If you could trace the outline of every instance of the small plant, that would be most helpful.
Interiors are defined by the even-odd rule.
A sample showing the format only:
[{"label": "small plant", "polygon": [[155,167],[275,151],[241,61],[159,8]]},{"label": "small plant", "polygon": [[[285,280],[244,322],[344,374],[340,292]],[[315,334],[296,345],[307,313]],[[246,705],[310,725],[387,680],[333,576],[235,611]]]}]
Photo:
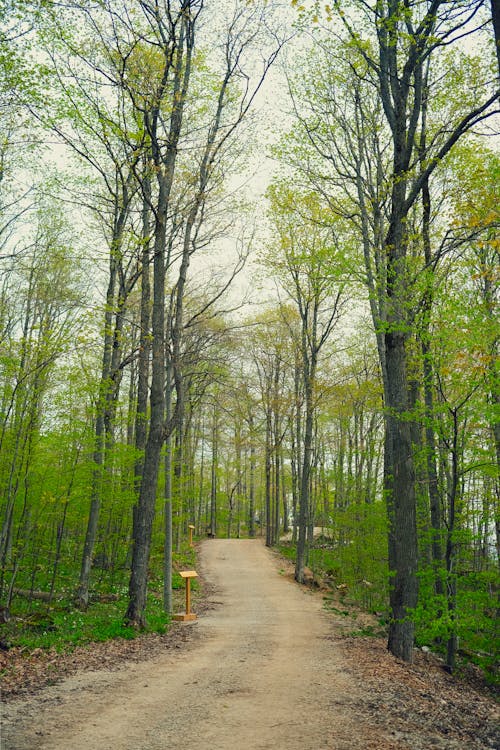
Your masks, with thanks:
[{"label": "small plant", "polygon": [[356,630],[351,631],[350,635],[354,637],[382,637],[386,635],[385,631],[373,625],[366,625],[361,628]]}]

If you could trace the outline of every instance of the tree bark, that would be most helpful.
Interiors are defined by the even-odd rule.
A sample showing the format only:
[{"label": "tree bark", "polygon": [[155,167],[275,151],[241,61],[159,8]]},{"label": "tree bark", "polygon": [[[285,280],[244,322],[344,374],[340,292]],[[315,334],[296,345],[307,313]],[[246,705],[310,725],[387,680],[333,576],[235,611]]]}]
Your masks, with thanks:
[{"label": "tree bark", "polygon": [[395,161],[391,219],[386,241],[388,265],[387,282],[387,329],[384,335],[387,379],[384,388],[386,416],[386,445],[389,449],[390,463],[387,467],[390,473],[390,490],[388,495],[389,543],[390,596],[391,618],[389,628],[388,647],[392,654],[411,663],[413,656],[414,626],[413,613],[418,598],[415,472],[413,456],[411,423],[408,414],[410,406],[406,356],[407,328],[407,310],[410,300],[407,285],[405,219],[404,207],[406,186],[402,176],[405,157],[403,146],[405,123],[401,121],[395,135]]},{"label": "tree bark", "polygon": [[498,66],[499,78],[500,76],[500,0],[491,0],[492,17],[492,21],[495,39],[496,50]]},{"label": "tree bark", "polygon": [[140,491],[147,434],[147,410],[151,346],[150,339],[151,297],[150,264],[151,208],[151,181],[148,172],[147,160],[144,161],[142,223],[142,259],[140,321],[139,347],[137,381],[137,398],[135,422],[135,446],[137,453],[137,457],[134,468],[134,476],[136,492]]},{"label": "tree bark", "polygon": [[[172,437],[170,432],[166,439],[165,464],[164,509],[164,551],[163,574],[164,578],[163,583],[163,603],[164,611],[168,613],[172,613],[173,606],[172,587],[172,563],[173,541],[172,514]],[[168,359],[166,367],[166,416],[167,424],[170,420],[172,408],[171,404],[172,398],[172,377],[170,361]]]},{"label": "tree bark", "polygon": [[170,40],[171,44],[177,43],[175,58],[171,113],[166,154],[162,153],[161,138],[157,130],[161,119],[160,106],[166,88],[171,62],[169,45],[164,49],[165,65],[161,83],[162,91],[151,113],[148,127],[151,140],[151,148],[158,184],[158,195],[155,216],[153,273],[153,301],[151,326],[152,340],[152,371],[150,395],[150,418],[139,497],[133,513],[133,544],[131,576],[129,583],[129,602],[124,621],[135,627],[144,627],[146,623],[144,613],[147,595],[147,579],[153,519],[155,512],[157,486],[161,451],[166,436],[165,425],[165,321],[166,242],[168,214],[177,158],[177,148],[181,131],[185,103],[191,70],[191,58],[194,42],[194,20],[190,18],[189,9],[190,4],[187,0],[181,13],[179,37]]},{"label": "tree bark", "polygon": [[255,535],[255,481],[256,455],[254,431],[254,418],[250,407],[248,418],[250,445],[249,474],[249,535],[252,539]]},{"label": "tree bark", "polygon": [[272,497],[271,499],[272,487],[271,475],[272,469],[272,444],[271,446],[272,436],[271,409],[270,397],[268,397],[266,405],[266,422],[265,445],[265,500],[266,522],[266,546],[271,547],[272,543]]},{"label": "tree bark", "polygon": [[[144,611],[146,604],[147,578],[152,527],[154,517],[160,455],[164,440],[165,387],[164,383],[165,341],[165,274],[164,257],[166,225],[166,217],[163,212],[157,212],[155,232],[152,328],[152,374],[150,398],[150,421],[143,466],[142,478],[138,502],[134,508],[133,521],[133,549],[131,575],[129,585],[129,603],[125,618],[126,622],[136,627],[145,627]],[[167,186],[164,179],[160,179],[160,205],[165,206]]]},{"label": "tree bark", "polygon": [[210,537],[215,538],[217,534],[217,495],[218,473],[218,417],[217,406],[214,402],[213,415],[212,438],[212,452],[211,475],[210,517]]},{"label": "tree bark", "polygon": [[[299,508],[299,521],[295,573],[295,579],[302,584],[304,580],[304,569],[307,557],[307,542],[306,538],[309,521],[310,509],[310,495],[313,440],[314,434],[314,417],[313,388],[316,372],[316,355],[314,351],[310,359],[306,352],[302,353],[308,361],[304,363],[305,367],[304,378],[305,414],[303,440],[303,456],[300,479]],[[306,347],[304,338],[303,346]]]}]

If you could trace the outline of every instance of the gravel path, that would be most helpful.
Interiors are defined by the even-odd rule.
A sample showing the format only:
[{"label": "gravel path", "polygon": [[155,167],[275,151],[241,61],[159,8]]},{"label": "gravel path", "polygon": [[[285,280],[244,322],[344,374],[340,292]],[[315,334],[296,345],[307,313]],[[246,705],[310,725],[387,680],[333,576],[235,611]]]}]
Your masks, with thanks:
[{"label": "gravel path", "polygon": [[331,707],[337,692],[349,690],[328,636],[328,618],[322,611],[322,599],[279,575],[276,560],[260,542],[251,540],[209,540],[202,545],[201,560],[203,571],[214,588],[212,609],[195,623],[178,624],[174,627],[195,628],[197,632],[187,649],[139,664],[133,664],[118,672],[103,671],[80,674],[48,689],[26,706],[10,704],[3,731],[3,750],[80,750],[157,750],[205,747],[219,750],[239,748],[310,748],[333,747],[332,737],[341,737],[345,725],[342,715],[332,716]]},{"label": "gravel path", "polygon": [[[194,623],[176,623],[175,628],[191,628],[189,640],[178,651],[169,651],[141,663],[128,663],[118,671],[82,672],[30,697],[8,703],[4,709],[0,750],[194,750],[200,748],[215,750],[321,750],[387,750],[425,748],[489,747],[443,738],[432,724],[426,730],[420,718],[406,735],[408,713],[415,702],[411,697],[402,717],[390,716],[390,706],[403,689],[393,678],[415,681],[415,674],[379,653],[373,661],[372,674],[381,662],[389,672],[373,683],[378,691],[393,690],[377,694],[363,681],[341,643],[340,622],[324,610],[322,595],[298,586],[279,569],[282,563],[257,540],[205,540],[200,549],[201,572],[210,586],[209,609]],[[489,703],[485,703],[483,722],[490,712]]]}]

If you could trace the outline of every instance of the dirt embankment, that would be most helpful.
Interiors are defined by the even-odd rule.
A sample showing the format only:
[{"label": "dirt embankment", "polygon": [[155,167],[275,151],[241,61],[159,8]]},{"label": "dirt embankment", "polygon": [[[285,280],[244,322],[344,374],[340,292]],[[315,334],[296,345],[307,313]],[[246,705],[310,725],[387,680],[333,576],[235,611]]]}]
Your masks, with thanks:
[{"label": "dirt embankment", "polygon": [[389,656],[381,639],[350,637],[345,617],[324,610],[322,594],[297,586],[283,563],[257,540],[206,540],[200,549],[201,571],[207,584],[208,604],[196,623],[175,625],[168,638],[151,638],[123,645],[128,660],[119,659],[121,645],[103,644],[95,654],[81,649],[65,667],[68,672],[85,661],[86,652],[94,669],[79,670],[57,684],[4,703],[0,746],[2,750],[150,750],[209,747],[216,749],[330,750],[483,750],[500,747],[499,711],[492,698],[447,676],[431,655],[419,654],[415,666],[401,663]]}]

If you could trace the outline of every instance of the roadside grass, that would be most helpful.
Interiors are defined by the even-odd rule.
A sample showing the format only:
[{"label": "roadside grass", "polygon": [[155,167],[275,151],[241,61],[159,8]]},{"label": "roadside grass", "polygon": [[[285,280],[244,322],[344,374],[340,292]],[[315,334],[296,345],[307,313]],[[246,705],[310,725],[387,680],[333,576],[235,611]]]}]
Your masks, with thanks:
[{"label": "roadside grass", "polygon": [[[132,639],[139,635],[137,631],[125,625],[123,619],[127,604],[125,595],[112,602],[94,602],[84,611],[76,609],[70,600],[59,600],[51,606],[38,602],[18,604],[10,620],[2,626],[2,642],[9,647],[20,647],[29,651],[37,648],[61,651],[69,650],[75,646],[93,642],[100,642],[116,638]],[[161,602],[151,595],[147,610],[148,632],[165,633],[172,618],[161,610]]]},{"label": "roadside grass", "polygon": [[[70,651],[76,646],[119,638],[132,640],[143,632],[163,634],[168,631],[172,618],[163,608],[163,582],[161,553],[155,553],[151,555],[146,614],[147,626],[142,632],[123,624],[128,602],[128,570],[115,571],[113,584],[103,576],[101,582],[97,580],[90,592],[90,602],[86,610],[75,608],[72,594],[76,588],[77,570],[64,570],[63,587],[54,593],[53,601],[49,602],[18,595],[13,598],[8,621],[0,625],[0,647],[6,650],[17,647],[28,652],[39,649],[61,652]],[[177,571],[195,567],[195,549],[185,544],[180,553],[174,554],[172,582],[174,610],[183,608],[184,594],[184,582]],[[40,577],[36,585],[36,591],[48,591],[47,581]],[[195,597],[200,588],[195,579],[191,588]]]}]

